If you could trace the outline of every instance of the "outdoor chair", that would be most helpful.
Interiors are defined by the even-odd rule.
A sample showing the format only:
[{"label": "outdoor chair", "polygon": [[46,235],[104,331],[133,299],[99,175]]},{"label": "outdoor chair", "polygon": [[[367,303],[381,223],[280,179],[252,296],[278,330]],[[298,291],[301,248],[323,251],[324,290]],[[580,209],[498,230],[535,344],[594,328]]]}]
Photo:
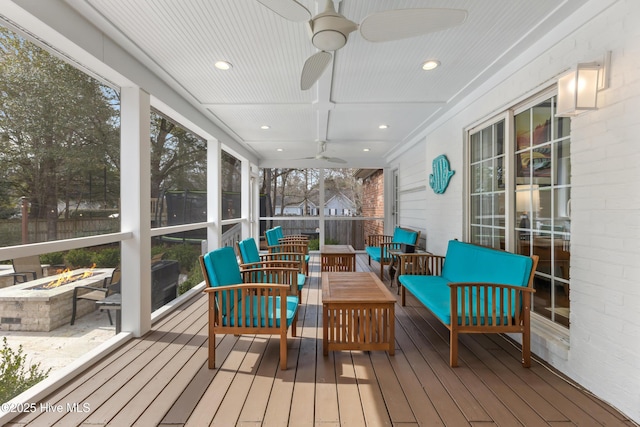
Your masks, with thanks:
[{"label": "outdoor chair", "polygon": [[403,245],[413,246],[417,245],[420,235],[420,231],[415,231],[406,229],[399,227],[395,227],[393,235],[374,234],[367,237],[367,242],[365,249],[368,256],[368,262],[371,266],[371,259],[380,263],[380,279],[383,281],[384,265],[391,264],[392,260],[391,250],[401,250]]},{"label": "outdoor chair", "polygon": [[[77,304],[79,300],[88,300],[96,302],[100,301],[113,294],[120,293],[121,287],[121,271],[119,266],[113,272],[111,276],[104,279],[102,287],[84,285],[76,286],[73,292],[73,297],[72,316],[70,325],[74,325],[77,311]],[[113,325],[113,320],[110,312],[107,308],[107,312],[110,324]]]},{"label": "outdoor chair", "polygon": [[298,299],[295,295],[289,295],[292,283],[296,283],[297,269],[279,267],[250,269],[241,271],[232,247],[224,247],[212,251],[199,258],[204,277],[207,285],[209,322],[208,337],[208,369],[215,369],[215,339],[216,333],[239,335],[244,334],[261,334],[280,335],[280,368],[284,371],[287,367],[287,331],[291,326],[292,336],[296,337],[296,330]]},{"label": "outdoor chair", "polygon": [[38,255],[29,256],[20,258],[14,258],[12,261],[14,272],[10,274],[13,278],[13,284],[24,283],[31,280],[35,280],[44,277],[43,269]]},{"label": "outdoor chair", "polygon": [[302,240],[308,242],[309,238],[309,236],[301,234],[294,235],[294,234],[285,236],[283,230],[281,226],[276,226],[271,229],[273,230],[276,237],[280,242],[287,241],[295,240],[296,241]]},{"label": "outdoor chair", "polygon": [[297,280],[298,298],[300,303],[302,300],[302,289],[306,282],[307,276],[303,273],[304,260],[305,255],[298,252],[281,252],[260,254],[254,238],[248,238],[237,243],[239,255],[242,262],[240,266],[241,270],[253,268],[268,267],[283,267],[294,268],[298,269]]},{"label": "outdoor chair", "polygon": [[308,239],[298,239],[280,240],[278,237],[278,231],[275,229],[270,229],[265,231],[265,237],[267,244],[268,253],[290,252],[304,254],[304,261],[302,266],[304,275],[308,275],[308,265],[310,257],[309,254]]}]

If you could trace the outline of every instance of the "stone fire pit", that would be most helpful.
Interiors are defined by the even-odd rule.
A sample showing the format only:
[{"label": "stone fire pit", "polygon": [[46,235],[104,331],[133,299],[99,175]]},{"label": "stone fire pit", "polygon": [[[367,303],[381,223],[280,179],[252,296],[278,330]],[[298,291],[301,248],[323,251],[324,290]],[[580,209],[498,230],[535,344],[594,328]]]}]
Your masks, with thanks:
[{"label": "stone fire pit", "polygon": [[[73,291],[74,287],[82,285],[89,286],[101,287],[104,279],[112,274],[113,269],[93,269],[91,277],[82,279],[50,289],[34,289],[58,279],[59,275],[50,276],[5,288],[0,289],[0,330],[21,331],[51,331],[71,321]],[[77,308],[77,317],[87,314],[97,309],[94,301],[79,300]],[[79,269],[72,272],[74,276],[90,270],[88,269]]]}]

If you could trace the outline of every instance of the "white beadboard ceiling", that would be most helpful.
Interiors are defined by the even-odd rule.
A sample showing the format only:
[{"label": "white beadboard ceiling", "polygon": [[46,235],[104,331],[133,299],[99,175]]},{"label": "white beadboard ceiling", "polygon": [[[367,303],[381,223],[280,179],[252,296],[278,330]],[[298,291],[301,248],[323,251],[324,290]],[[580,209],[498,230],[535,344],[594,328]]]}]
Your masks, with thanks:
[{"label": "white beadboard ceiling", "polygon": [[[304,61],[316,51],[310,41],[306,24],[287,21],[254,0],[73,0],[68,3],[89,18],[181,93],[187,94],[199,108],[210,113],[211,119],[258,156],[262,165],[290,166],[294,163],[282,160],[314,156],[318,139],[327,141],[327,156],[344,158],[353,167],[378,166],[427,126],[511,60],[587,2],[580,0],[345,0],[336,3],[340,12],[353,21],[360,22],[370,13],[392,9],[425,8],[451,8],[468,10],[467,20],[461,25],[450,29],[405,40],[380,43],[366,42],[357,31],[351,34],[345,47],[336,52],[328,69],[310,91],[299,90],[300,75]],[[314,14],[324,9],[325,0],[298,0]],[[434,71],[424,72],[421,63],[430,58],[440,60],[441,66]],[[212,66],[218,60],[229,61],[234,67],[225,73]],[[379,124],[388,124],[388,130],[377,129]]]}]

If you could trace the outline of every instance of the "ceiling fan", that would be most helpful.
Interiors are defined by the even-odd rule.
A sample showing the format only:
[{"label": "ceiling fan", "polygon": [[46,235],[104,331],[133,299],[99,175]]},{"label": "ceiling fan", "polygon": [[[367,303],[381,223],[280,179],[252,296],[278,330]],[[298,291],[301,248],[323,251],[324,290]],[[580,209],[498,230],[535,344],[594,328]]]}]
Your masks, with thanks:
[{"label": "ceiling fan", "polygon": [[301,78],[301,90],[309,90],[319,78],[331,61],[332,56],[329,52],[335,51],[345,46],[349,34],[358,28],[363,38],[372,42],[379,42],[397,40],[421,35],[446,29],[463,23],[467,16],[467,11],[458,9],[440,9],[426,8],[390,10],[374,13],[366,17],[359,25],[346,18],[335,10],[333,0],[326,0],[325,11],[313,17],[306,7],[294,0],[256,0],[285,19],[297,22],[308,21],[312,44],[321,51],[308,58],[303,67]]},{"label": "ceiling fan", "polygon": [[311,159],[327,161],[335,163],[347,163],[347,161],[340,158],[334,157],[329,157],[324,154],[326,147],[326,141],[318,141],[318,151],[315,156],[301,158],[300,160],[306,160]]}]

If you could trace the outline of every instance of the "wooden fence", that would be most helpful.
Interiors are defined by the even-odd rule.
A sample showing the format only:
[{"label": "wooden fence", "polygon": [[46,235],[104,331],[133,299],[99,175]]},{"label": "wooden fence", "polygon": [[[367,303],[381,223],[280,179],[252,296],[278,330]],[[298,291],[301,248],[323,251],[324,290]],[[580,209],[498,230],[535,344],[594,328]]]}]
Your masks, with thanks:
[{"label": "wooden fence", "polygon": [[[364,232],[365,220],[356,220],[348,219],[346,220],[329,220],[324,222],[325,226],[325,238],[328,243],[337,244],[347,244],[352,245],[355,250],[363,250],[365,245],[365,239]],[[267,220],[267,227],[269,228],[281,225],[285,235],[292,234],[308,234],[312,238],[319,238],[316,230],[318,226],[318,220]]]},{"label": "wooden fence", "polygon": [[[117,218],[89,218],[85,219],[77,218],[68,220],[60,219],[57,222],[57,240],[61,240],[82,237],[104,234],[118,232],[120,229],[120,220]],[[6,246],[19,245],[22,243],[21,222],[20,218],[15,220],[4,220],[0,221],[0,246]],[[48,242],[48,229],[46,220],[40,220],[30,219],[28,223],[28,243]]]}]

